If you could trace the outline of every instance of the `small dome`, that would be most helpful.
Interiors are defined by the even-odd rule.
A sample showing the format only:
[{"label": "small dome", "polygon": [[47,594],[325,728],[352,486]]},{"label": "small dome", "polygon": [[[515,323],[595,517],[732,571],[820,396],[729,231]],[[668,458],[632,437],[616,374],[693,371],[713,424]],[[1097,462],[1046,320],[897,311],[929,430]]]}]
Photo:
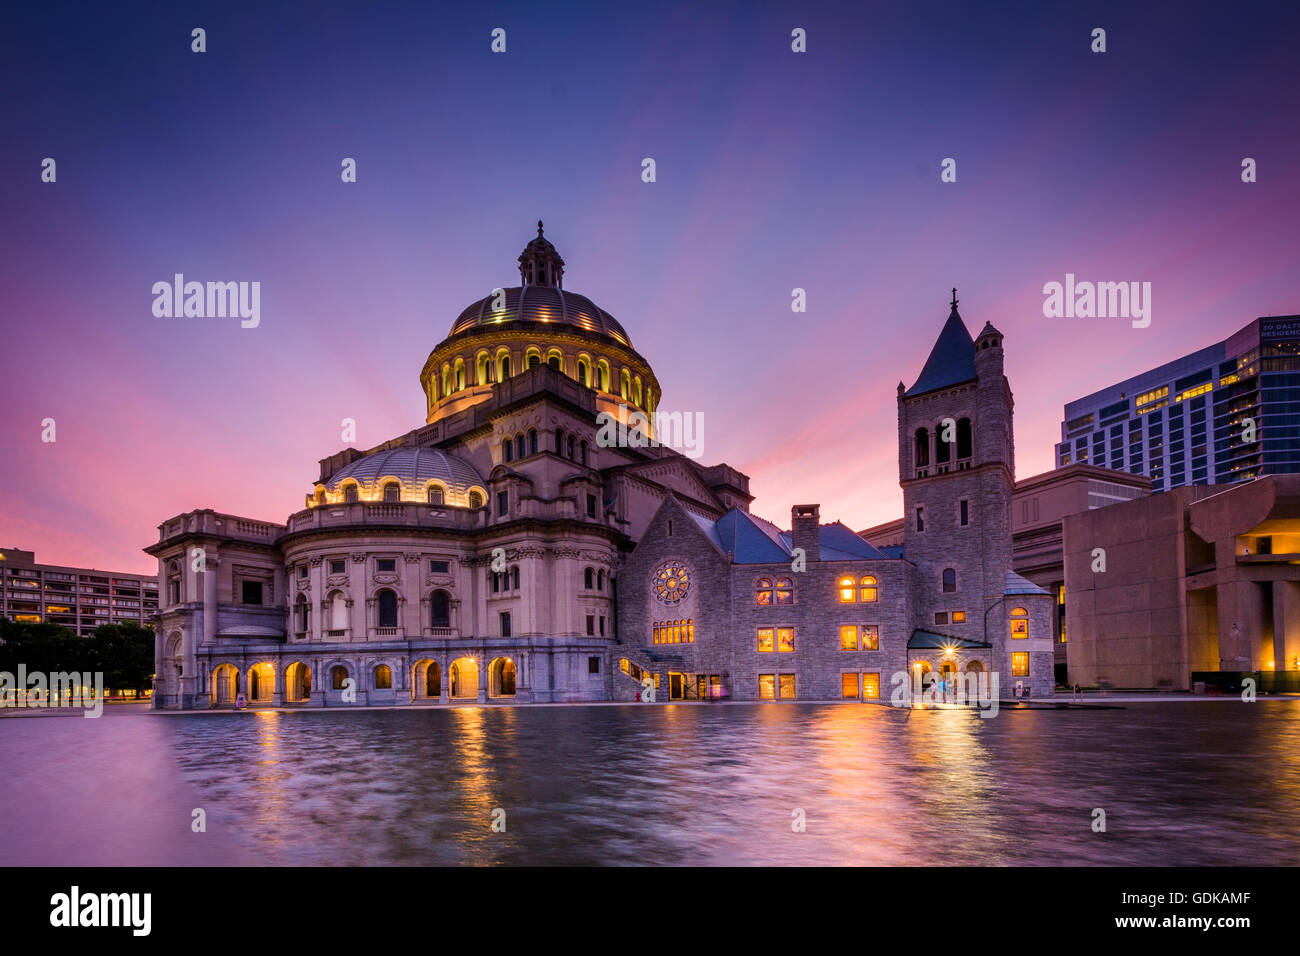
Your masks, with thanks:
[{"label": "small dome", "polygon": [[348,479],[356,480],[363,488],[371,488],[380,478],[395,477],[406,487],[417,489],[432,481],[440,482],[453,496],[464,496],[473,487],[486,488],[486,483],[472,466],[460,459],[449,456],[436,449],[407,446],[403,446],[367,455],[354,461],[334,474],[323,484],[327,491],[334,492]]},{"label": "small dome", "polygon": [[591,332],[607,335],[628,348],[632,347],[629,337],[623,328],[613,317],[584,296],[555,286],[528,285],[504,289],[504,308],[497,312],[492,309],[494,295],[486,296],[466,308],[452,325],[449,336],[477,327],[490,327],[504,322],[523,321],[561,325],[570,325]]}]

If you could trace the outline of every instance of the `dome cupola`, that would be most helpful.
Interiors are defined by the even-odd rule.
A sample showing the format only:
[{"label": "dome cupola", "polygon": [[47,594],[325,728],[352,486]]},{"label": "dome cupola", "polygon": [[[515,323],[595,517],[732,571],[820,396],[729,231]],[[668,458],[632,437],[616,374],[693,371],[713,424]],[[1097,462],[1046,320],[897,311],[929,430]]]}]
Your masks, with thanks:
[{"label": "dome cupola", "polygon": [[538,235],[528,243],[518,259],[523,286],[547,286],[562,289],[562,282],[564,263],[552,243],[544,238],[543,229],[543,221],[538,219]]}]

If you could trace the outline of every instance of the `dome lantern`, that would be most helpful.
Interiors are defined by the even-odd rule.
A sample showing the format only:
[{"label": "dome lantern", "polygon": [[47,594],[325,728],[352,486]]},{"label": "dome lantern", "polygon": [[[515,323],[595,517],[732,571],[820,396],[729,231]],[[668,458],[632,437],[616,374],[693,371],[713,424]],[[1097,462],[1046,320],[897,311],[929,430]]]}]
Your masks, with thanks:
[{"label": "dome lantern", "polygon": [[552,244],[543,236],[543,221],[538,219],[538,235],[528,243],[519,257],[518,261],[523,286],[545,286],[562,288],[562,281],[564,262]]}]

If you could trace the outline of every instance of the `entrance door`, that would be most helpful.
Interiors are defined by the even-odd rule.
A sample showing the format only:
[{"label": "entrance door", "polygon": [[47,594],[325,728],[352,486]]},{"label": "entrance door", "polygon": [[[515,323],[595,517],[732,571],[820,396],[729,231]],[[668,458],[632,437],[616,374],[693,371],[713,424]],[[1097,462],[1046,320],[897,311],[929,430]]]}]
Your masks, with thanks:
[{"label": "entrance door", "polygon": [[682,700],[684,696],[684,678],[682,674],[670,672],[669,679],[670,700]]}]

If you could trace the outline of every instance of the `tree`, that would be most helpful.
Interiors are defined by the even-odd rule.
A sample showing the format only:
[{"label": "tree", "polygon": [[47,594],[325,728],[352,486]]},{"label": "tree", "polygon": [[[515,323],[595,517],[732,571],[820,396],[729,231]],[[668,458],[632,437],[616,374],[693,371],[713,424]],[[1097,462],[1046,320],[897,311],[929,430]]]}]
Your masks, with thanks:
[{"label": "tree", "polygon": [[151,687],[154,670],[154,655],[155,635],[153,630],[131,622],[100,625],[87,640],[94,663],[93,669],[104,672],[104,687],[116,690],[130,689],[141,692]]}]

